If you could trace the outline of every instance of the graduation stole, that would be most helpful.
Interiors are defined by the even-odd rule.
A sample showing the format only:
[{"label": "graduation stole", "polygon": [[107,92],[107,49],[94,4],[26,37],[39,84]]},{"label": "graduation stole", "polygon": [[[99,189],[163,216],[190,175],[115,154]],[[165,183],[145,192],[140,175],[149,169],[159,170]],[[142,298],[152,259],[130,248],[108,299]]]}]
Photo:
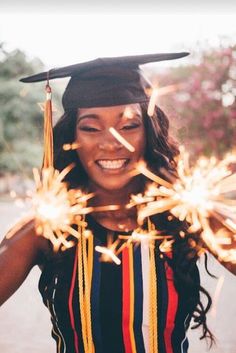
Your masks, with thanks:
[{"label": "graduation stole", "polygon": [[[154,241],[143,242],[139,245],[130,244],[129,246],[124,248],[121,254],[122,265],[122,328],[125,353],[134,353],[141,352],[158,353],[158,339],[157,334],[158,330],[157,319],[157,279]],[[74,332],[74,340],[75,352],[79,353],[81,344],[85,353],[94,353],[95,349],[93,333],[93,326],[99,325],[99,323],[92,324],[96,316],[91,305],[92,297],[100,295],[92,288],[95,284],[96,289],[99,290],[98,284],[100,267],[99,262],[99,256],[94,249],[94,240],[92,235],[88,237],[82,236],[78,243],[74,261],[74,265],[68,303],[71,325]],[[78,294],[77,297],[80,315],[82,337],[78,337],[78,333],[75,326],[75,320],[73,306],[73,301],[75,290]],[[95,255],[98,259],[93,259]]]}]

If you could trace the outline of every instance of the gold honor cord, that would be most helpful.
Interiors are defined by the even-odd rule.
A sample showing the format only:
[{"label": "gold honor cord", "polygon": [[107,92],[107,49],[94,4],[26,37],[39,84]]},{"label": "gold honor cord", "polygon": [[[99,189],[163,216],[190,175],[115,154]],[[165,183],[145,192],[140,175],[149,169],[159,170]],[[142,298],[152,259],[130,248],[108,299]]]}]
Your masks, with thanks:
[{"label": "gold honor cord", "polygon": [[[79,294],[79,300],[81,320],[82,332],[82,336],[84,345],[84,349],[86,353],[95,353],[92,334],[91,313],[91,300],[90,302],[91,294],[91,287],[93,264],[93,236],[90,234],[87,238],[85,235],[84,228],[82,225],[80,228],[80,233],[81,235],[80,240],[78,243],[78,272]],[[88,253],[86,252],[88,248]]]},{"label": "gold honor cord", "polygon": [[[149,341],[150,353],[158,353],[158,318],[157,295],[157,278],[155,258],[155,240],[149,240],[149,253],[150,259],[149,263],[150,267],[149,274]],[[154,226],[151,222],[149,218],[148,219],[148,231],[150,232],[152,231]]]}]

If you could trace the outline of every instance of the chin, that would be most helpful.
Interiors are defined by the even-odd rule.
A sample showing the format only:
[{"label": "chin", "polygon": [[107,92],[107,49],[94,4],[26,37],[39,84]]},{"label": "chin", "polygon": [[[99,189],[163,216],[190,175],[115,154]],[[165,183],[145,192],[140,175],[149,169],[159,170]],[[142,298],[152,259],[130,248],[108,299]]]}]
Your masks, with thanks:
[{"label": "chin", "polygon": [[102,189],[108,191],[120,191],[124,189],[126,189],[124,188],[128,185],[126,184],[108,184],[104,185],[97,185]]},{"label": "chin", "polygon": [[141,185],[140,180],[136,178],[129,178],[125,180],[121,180],[121,178],[117,180],[117,178],[113,183],[110,179],[110,181],[106,183],[101,183],[97,184],[98,187],[106,191],[115,192],[123,191],[122,192],[126,191],[128,195],[129,194],[135,192],[136,189],[137,191],[137,186],[140,185]]}]

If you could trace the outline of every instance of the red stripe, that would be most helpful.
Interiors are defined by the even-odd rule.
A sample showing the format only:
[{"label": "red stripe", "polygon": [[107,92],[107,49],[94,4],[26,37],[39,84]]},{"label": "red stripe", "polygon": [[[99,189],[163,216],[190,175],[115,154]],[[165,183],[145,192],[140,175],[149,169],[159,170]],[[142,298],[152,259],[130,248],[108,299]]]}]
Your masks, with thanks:
[{"label": "red stripe", "polygon": [[[173,276],[173,272],[172,268],[168,265],[167,264],[166,271],[167,286],[168,294],[168,305],[166,321],[166,325],[164,333],[164,337],[166,349],[166,353],[173,353],[173,349],[171,341],[171,338],[175,323],[175,319],[178,305],[178,295],[175,288],[174,283]],[[168,253],[168,257],[172,257],[172,253]]]},{"label": "red stripe", "polygon": [[132,353],[132,349],[130,333],[129,329],[130,309],[130,282],[129,284],[130,279],[129,272],[130,272],[129,265],[129,252],[128,248],[125,248],[122,252],[122,298],[123,302],[122,311],[122,328],[124,345],[125,349],[125,353]]},{"label": "red stripe", "polygon": [[78,353],[79,353],[79,342],[78,337],[75,326],[75,322],[73,310],[73,296],[75,285],[76,277],[77,263],[78,251],[76,251],[75,256],[73,268],[73,271],[71,283],[69,294],[69,298],[68,303],[70,319],[71,326],[74,334],[74,342],[75,352]]}]

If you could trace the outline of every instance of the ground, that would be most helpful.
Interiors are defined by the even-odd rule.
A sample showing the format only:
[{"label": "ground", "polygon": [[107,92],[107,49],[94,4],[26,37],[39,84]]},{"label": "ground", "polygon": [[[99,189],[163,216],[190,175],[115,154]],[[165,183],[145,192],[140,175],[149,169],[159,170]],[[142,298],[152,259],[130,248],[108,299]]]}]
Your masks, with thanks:
[{"label": "ground", "polygon": [[[55,353],[56,351],[54,342],[50,336],[51,325],[49,315],[43,304],[37,288],[40,272],[38,268],[34,268],[31,272],[22,286],[4,305],[0,310],[0,320],[1,324],[0,335],[0,353]],[[235,296],[236,290],[236,278],[226,270],[212,258],[210,258],[209,265],[209,270],[218,277],[218,280],[211,278],[203,272],[203,264],[199,264],[203,286],[209,291],[214,299],[216,287],[223,283],[223,285],[218,297],[214,302],[213,308],[208,316],[209,326],[216,337],[217,341],[217,345],[210,350],[210,353],[236,353],[236,330],[235,326],[236,308]],[[12,202],[6,201],[0,201],[1,227],[0,237],[1,239],[7,230],[26,211],[18,207]],[[205,341],[199,341],[200,330],[191,330],[188,335],[190,342],[190,348],[189,353],[203,353],[208,352],[207,346]]]}]

